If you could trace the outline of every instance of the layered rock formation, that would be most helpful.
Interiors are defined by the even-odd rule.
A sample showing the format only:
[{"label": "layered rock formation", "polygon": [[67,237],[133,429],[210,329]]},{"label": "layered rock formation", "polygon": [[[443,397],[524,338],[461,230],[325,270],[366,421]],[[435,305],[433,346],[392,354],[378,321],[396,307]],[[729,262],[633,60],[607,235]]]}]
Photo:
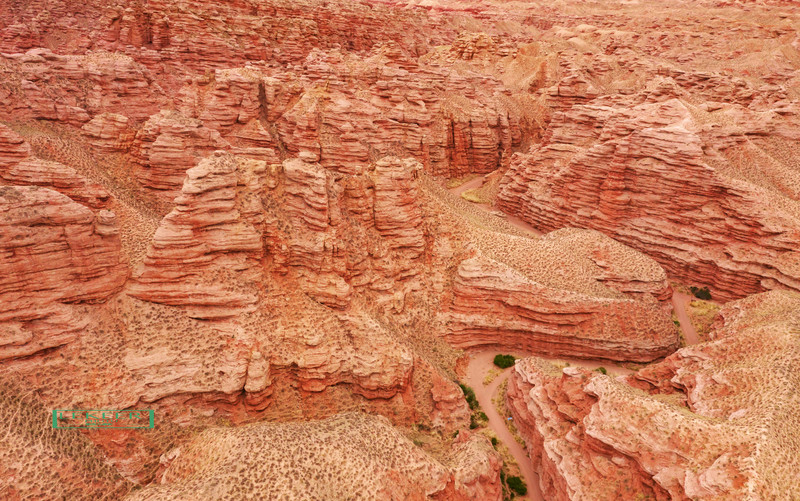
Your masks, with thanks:
[{"label": "layered rock formation", "polygon": [[65,303],[104,301],[120,290],[127,276],[127,270],[120,258],[120,245],[114,214],[109,211],[102,211],[96,215],[89,209],[61,194],[46,188],[35,187],[0,186],[0,262],[5,270],[0,281],[0,324],[4,334],[2,338],[2,358],[28,356],[38,351],[59,346],[73,340],[84,323],[68,314],[58,305]]},{"label": "layered rock formation", "polygon": [[[611,3],[438,2],[283,0],[217,2],[0,0],[0,260],[7,272],[0,281],[0,378],[13,373],[20,386],[0,396],[34,394],[45,408],[153,408],[158,416],[155,430],[99,430],[85,433],[94,445],[62,442],[21,425],[16,407],[0,421],[0,497],[120,497],[134,484],[148,484],[131,497],[320,497],[502,498],[497,457],[485,439],[466,430],[481,414],[468,406],[455,380],[461,348],[536,352],[568,357],[647,361],[672,353],[679,339],[670,315],[671,279],[711,288],[715,299],[729,300],[767,289],[798,288],[798,165],[800,69],[796,8],[783,2],[737,5],[714,1]],[[714,342],[689,348],[623,381],[571,368],[558,372],[542,362],[520,361],[510,394],[514,413],[553,498],[766,499],[795,494],[797,461],[781,457],[797,434],[790,408],[794,338],[785,331],[798,306],[793,296],[775,293],[728,306]],[[445,188],[487,173],[481,190],[463,191],[470,204]],[[253,477],[229,467],[241,459]]]},{"label": "layered rock formation", "polygon": [[455,347],[468,348],[492,346],[510,350],[525,349],[533,352],[573,357],[648,361],[669,354],[678,347],[678,334],[669,317],[667,301],[672,293],[663,269],[653,260],[597,232],[567,228],[539,237],[487,213],[471,212],[470,205],[448,193],[438,192],[443,202],[434,210],[441,215],[450,215],[452,219],[440,216],[439,239],[453,247],[462,238],[469,243],[466,252],[460,253],[453,275],[452,286],[443,297],[441,318],[445,325],[444,338]]},{"label": "layered rock formation", "polygon": [[797,405],[796,376],[800,355],[797,349],[800,299],[796,293],[770,292],[725,305],[709,343],[683,348],[663,361],[624,378],[615,378],[575,367],[559,367],[534,357],[517,363],[507,394],[516,423],[526,439],[541,478],[542,492],[549,499],[584,499],[631,498],[644,495],[656,499],[768,499],[797,496],[797,461],[793,443],[800,423],[792,409]]},{"label": "layered rock formation", "polygon": [[111,113],[103,113],[98,115],[82,126],[81,130],[90,145],[101,153],[126,153],[130,148],[137,133],[130,126],[130,121],[127,116]]},{"label": "layered rock formation", "polygon": [[216,70],[213,80],[195,82],[181,90],[181,109],[228,134],[255,120],[266,120],[277,125],[269,140],[285,147],[291,155],[307,154],[327,168],[352,174],[378,156],[401,153],[419,158],[431,173],[456,176],[471,172],[489,172],[507,164],[511,152],[520,147],[530,126],[519,98],[503,88],[501,82],[470,68],[455,72],[451,71],[452,62],[436,61],[422,65],[396,44],[387,43],[374,49],[371,57],[357,58],[337,52],[312,51],[303,62],[298,74],[281,72],[256,64],[233,70]]},{"label": "layered rock formation", "polygon": [[200,122],[173,112],[163,111],[150,117],[137,134],[132,146],[132,155],[135,161],[141,168],[137,173],[137,177],[143,186],[159,191],[161,195],[171,200],[178,194],[187,170],[195,166],[199,160],[217,149],[230,147],[215,130],[207,128]]},{"label": "layered rock formation", "polygon": [[715,297],[730,299],[772,288],[800,289],[800,205],[796,200],[757,184],[734,178],[707,163],[699,125],[685,105],[675,99],[663,102],[647,103],[623,109],[597,104],[577,106],[554,116],[544,144],[529,154],[517,156],[503,181],[499,198],[500,207],[545,230],[573,226],[597,229],[655,258],[672,274],[689,282],[710,287]]},{"label": "layered rock formation", "polygon": [[639,301],[627,298],[604,298],[562,290],[540,284],[511,267],[482,256],[478,256],[464,261],[459,265],[453,289],[453,301],[448,313],[448,331],[445,338],[458,347],[497,346],[507,349],[581,358],[648,361],[670,354],[678,347],[677,333],[664,309],[651,297],[649,301]]},{"label": "layered rock formation", "polygon": [[0,78],[9,84],[0,89],[0,111],[8,120],[28,118],[50,120],[79,126],[91,119],[93,115],[101,112],[122,113],[133,119],[141,120],[158,111],[160,104],[164,103],[161,90],[147,74],[147,69],[130,57],[123,54],[99,51],[80,55],[62,55],[45,48],[35,48],[23,53],[0,54]]},{"label": "layered rock formation", "polygon": [[346,267],[343,249],[339,250],[335,232],[330,223],[336,223],[337,215],[336,207],[330,215],[328,189],[330,176],[319,164],[306,162],[300,159],[284,161],[286,213],[291,225],[292,234],[288,248],[288,266],[297,270],[304,288],[311,297],[327,305],[338,308],[346,307],[353,287],[345,281]]},{"label": "layered rock formation", "polygon": [[[261,276],[257,266],[263,255],[262,237],[258,227],[262,217],[259,212],[260,204],[256,194],[263,181],[266,169],[265,163],[253,160],[237,159],[231,155],[218,152],[187,171],[181,195],[175,199],[175,209],[160,223],[142,270],[135,275],[135,282],[128,288],[128,293],[139,298],[160,303],[190,307],[189,315],[198,318],[215,318],[235,315],[253,307],[257,300],[255,283]],[[237,189],[241,183],[244,190]]]}]

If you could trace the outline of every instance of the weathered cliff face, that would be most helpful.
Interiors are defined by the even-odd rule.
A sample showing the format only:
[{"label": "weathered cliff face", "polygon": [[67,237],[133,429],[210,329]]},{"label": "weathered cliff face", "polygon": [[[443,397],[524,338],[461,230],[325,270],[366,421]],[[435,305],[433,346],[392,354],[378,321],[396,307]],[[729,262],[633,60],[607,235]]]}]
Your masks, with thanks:
[{"label": "weathered cliff face", "polygon": [[[352,287],[345,279],[346,267],[344,249],[339,249],[335,229],[331,225],[339,218],[338,207],[331,208],[328,196],[328,186],[333,183],[331,176],[319,164],[306,162],[298,158],[284,162],[286,215],[291,225],[291,235],[285,235],[289,241],[286,262],[289,268],[296,269],[303,287],[310,296],[329,306],[342,309],[349,303]],[[274,248],[273,252],[280,253],[280,249]]]},{"label": "weathered cliff face", "polygon": [[243,311],[252,311],[257,299],[257,282],[260,278],[259,263],[263,255],[262,235],[258,228],[262,218],[257,194],[263,183],[266,167],[264,162],[236,158],[229,154],[217,152],[187,171],[181,195],[175,199],[175,209],[165,217],[155,235],[142,270],[136,272],[127,293],[139,298],[164,304],[189,307],[188,314],[196,318],[215,318],[233,316]]},{"label": "weathered cliff face", "polygon": [[268,181],[272,187],[267,198],[266,242],[270,269],[281,276],[298,278],[303,290],[313,298],[331,307],[342,309],[348,305],[354,289],[374,293],[378,302],[390,300],[395,296],[402,297],[409,291],[418,289],[424,253],[427,247],[422,228],[422,218],[418,202],[416,174],[421,168],[420,164],[410,159],[385,157],[357,175],[337,175],[307,158],[286,160]]},{"label": "weathered cliff face", "polygon": [[136,135],[136,131],[131,128],[131,122],[127,116],[111,113],[102,113],[95,116],[80,128],[88,143],[97,151],[103,154],[126,153],[130,150],[131,146]]},{"label": "weathered cliff face", "polygon": [[516,156],[503,181],[499,198],[499,207],[543,229],[573,226],[597,229],[652,256],[673,275],[689,282],[709,286],[716,298],[731,299],[772,288],[800,289],[800,206],[796,200],[768,187],[732,177],[722,169],[709,166],[702,129],[686,106],[677,100],[621,108],[597,104],[578,106],[554,115],[545,143],[528,154]]},{"label": "weathered cliff face", "polygon": [[133,160],[142,168],[135,173],[143,186],[157,191],[164,197],[171,200],[179,193],[187,170],[195,166],[199,160],[216,150],[228,148],[229,144],[223,140],[215,130],[204,127],[202,123],[173,112],[163,111],[152,116],[137,133],[131,148]]},{"label": "weathered cliff face", "polygon": [[429,172],[451,176],[475,172],[486,173],[506,165],[512,151],[519,149],[532,127],[522,105],[524,99],[503,88],[501,81],[477,68],[456,66],[453,62],[434,60],[422,62],[394,42],[374,47],[369,57],[357,57],[340,52],[313,50],[293,72],[278,71],[261,63],[231,70],[216,70],[213,79],[195,81],[181,89],[179,108],[232,137],[245,124],[260,120],[275,124],[269,137],[274,145],[280,144],[292,155],[305,154],[329,169],[350,174],[355,174],[377,157],[399,152],[418,158]]},{"label": "weathered cliff face", "polygon": [[[422,53],[430,45],[441,41],[453,28],[436,24],[417,9],[398,9],[376,3],[340,2],[333,4],[312,0],[288,3],[281,0],[261,2],[238,1],[225,4],[151,1],[134,7],[123,1],[76,3],[70,0],[61,0],[47,4],[37,0],[24,5],[13,5],[2,13],[5,27],[0,41],[3,52],[46,46],[55,38],[64,50],[81,52],[92,46],[106,50],[133,54],[162,71],[168,80],[189,71],[203,74],[206,70],[240,65],[246,61],[268,60],[287,65],[301,60],[314,48],[343,48],[356,52],[367,50],[377,43],[395,40],[414,53]],[[49,7],[48,16],[37,15]]]},{"label": "weathered cliff face", "polygon": [[28,356],[38,351],[60,346],[74,339],[85,322],[71,316],[60,304],[67,303],[104,301],[120,290],[127,276],[127,269],[120,260],[120,246],[114,214],[106,209],[96,215],[88,208],[53,190],[32,186],[0,186],[0,257],[4,272],[0,282],[0,321],[3,331],[1,355],[5,358]]},{"label": "weathered cliff face", "polygon": [[769,292],[725,305],[711,335],[713,341],[681,349],[665,360],[624,378],[615,378],[573,367],[560,368],[539,359],[526,359],[517,364],[507,393],[515,420],[535,455],[534,462],[541,473],[543,493],[550,499],[633,499],[643,493],[657,499],[768,499],[795,495],[798,486],[796,456],[792,451],[798,420],[791,409],[797,405],[795,368],[800,361],[797,345],[800,300],[794,292]]},{"label": "weathered cliff face", "polygon": [[96,114],[104,112],[122,113],[134,120],[141,120],[158,111],[164,102],[163,93],[144,67],[129,56],[101,51],[78,55],[63,55],[44,48],[35,48],[23,53],[0,54],[0,78],[9,84],[0,89],[0,110],[7,120],[31,118],[49,120],[79,126],[88,121]]}]

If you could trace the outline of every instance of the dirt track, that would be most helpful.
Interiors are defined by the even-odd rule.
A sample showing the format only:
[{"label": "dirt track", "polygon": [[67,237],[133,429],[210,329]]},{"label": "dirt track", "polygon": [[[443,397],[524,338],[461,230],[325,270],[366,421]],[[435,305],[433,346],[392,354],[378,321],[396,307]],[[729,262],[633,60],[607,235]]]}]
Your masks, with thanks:
[{"label": "dirt track", "polygon": [[496,351],[485,351],[471,356],[467,371],[467,384],[473,388],[482,409],[488,417],[488,426],[507,447],[519,466],[524,480],[528,487],[528,494],[522,498],[537,501],[543,501],[539,486],[539,477],[534,470],[533,465],[525,450],[513,437],[507,427],[504,419],[497,411],[491,399],[502,382],[506,380],[514,367],[506,369],[487,386],[482,385],[486,374],[491,368],[495,368],[492,361]]},{"label": "dirt track", "polygon": [[694,298],[693,296],[675,291],[673,295],[672,300],[673,306],[685,338],[687,345],[697,344],[700,341],[698,335],[688,315],[687,310],[689,304]]}]

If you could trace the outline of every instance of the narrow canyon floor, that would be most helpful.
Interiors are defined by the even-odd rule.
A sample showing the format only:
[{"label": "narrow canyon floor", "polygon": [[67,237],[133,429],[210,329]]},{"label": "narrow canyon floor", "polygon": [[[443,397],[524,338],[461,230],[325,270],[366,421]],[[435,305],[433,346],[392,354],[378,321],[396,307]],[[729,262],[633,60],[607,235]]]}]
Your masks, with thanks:
[{"label": "narrow canyon floor", "polygon": [[136,0],[0,0],[0,500],[315,500],[756,501],[800,499],[800,126],[800,4],[783,0],[514,0]]}]

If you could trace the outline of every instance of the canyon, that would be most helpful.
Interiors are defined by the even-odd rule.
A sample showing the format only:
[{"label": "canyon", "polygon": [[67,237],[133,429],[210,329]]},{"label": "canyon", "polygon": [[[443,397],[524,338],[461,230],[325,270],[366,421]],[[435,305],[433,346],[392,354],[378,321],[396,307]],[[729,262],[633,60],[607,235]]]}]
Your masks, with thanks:
[{"label": "canyon", "polygon": [[[507,2],[496,0],[238,0],[227,2],[0,0],[0,403],[0,499],[209,499],[664,500],[793,499],[800,496],[797,403],[800,313],[800,6],[784,1]],[[153,427],[62,429],[51,413],[59,409],[152,410]],[[502,370],[491,362],[496,354],[514,354],[515,364]]]}]

